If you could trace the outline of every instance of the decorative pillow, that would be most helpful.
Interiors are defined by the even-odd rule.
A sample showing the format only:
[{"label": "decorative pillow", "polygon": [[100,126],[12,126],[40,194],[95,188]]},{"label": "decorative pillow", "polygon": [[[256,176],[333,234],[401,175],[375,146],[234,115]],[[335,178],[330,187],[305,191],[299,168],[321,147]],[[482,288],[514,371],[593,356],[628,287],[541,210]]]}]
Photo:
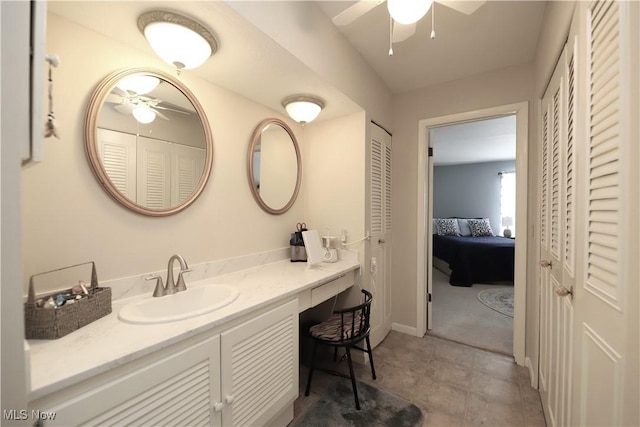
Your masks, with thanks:
[{"label": "decorative pillow", "polygon": [[448,236],[459,236],[460,234],[457,221],[456,219],[435,219],[439,235]]},{"label": "decorative pillow", "polygon": [[488,218],[482,219],[467,219],[468,223],[471,230],[471,235],[475,237],[482,236],[494,236],[494,234],[491,227],[490,222]]},{"label": "decorative pillow", "polygon": [[458,226],[460,231],[460,235],[463,236],[470,236],[472,235],[470,227],[467,219],[458,219]]}]

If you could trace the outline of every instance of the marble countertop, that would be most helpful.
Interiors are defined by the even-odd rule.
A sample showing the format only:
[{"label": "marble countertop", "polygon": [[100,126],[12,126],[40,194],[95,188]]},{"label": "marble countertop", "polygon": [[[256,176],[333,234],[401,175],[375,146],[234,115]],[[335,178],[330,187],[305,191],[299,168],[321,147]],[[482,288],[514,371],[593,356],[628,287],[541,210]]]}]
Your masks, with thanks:
[{"label": "marble countertop", "polygon": [[151,353],[159,349],[220,326],[227,322],[279,301],[294,297],[298,293],[335,279],[360,267],[356,257],[348,257],[335,263],[321,263],[311,268],[304,263],[294,263],[284,260],[191,282],[186,275],[187,287],[195,287],[213,283],[221,283],[236,286],[240,293],[234,302],[210,313],[171,323],[139,325],[124,323],[118,319],[118,310],[128,303],[141,298],[150,298],[151,294],[112,301],[112,313],[68,335],[56,340],[30,340],[30,376],[31,380],[30,401],[34,400]]}]

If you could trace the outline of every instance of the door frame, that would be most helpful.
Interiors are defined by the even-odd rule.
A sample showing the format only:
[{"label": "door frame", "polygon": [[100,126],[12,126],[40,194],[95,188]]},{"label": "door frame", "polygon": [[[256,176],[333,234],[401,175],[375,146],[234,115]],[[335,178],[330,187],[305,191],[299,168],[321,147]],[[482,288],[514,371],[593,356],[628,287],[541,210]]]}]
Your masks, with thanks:
[{"label": "door frame", "polygon": [[428,162],[429,130],[435,127],[492,118],[512,114],[516,114],[516,231],[514,287],[514,341],[513,355],[517,364],[524,365],[525,361],[526,305],[526,282],[528,213],[528,187],[528,121],[529,107],[528,102],[521,102],[461,113],[419,120],[418,125],[418,148],[417,241],[417,279],[416,283],[417,315],[416,335],[421,337],[425,335],[427,328],[427,296],[429,283],[426,282],[429,277],[427,258],[427,249],[431,236],[431,228],[426,226],[426,218],[432,198],[426,191],[429,187]]}]

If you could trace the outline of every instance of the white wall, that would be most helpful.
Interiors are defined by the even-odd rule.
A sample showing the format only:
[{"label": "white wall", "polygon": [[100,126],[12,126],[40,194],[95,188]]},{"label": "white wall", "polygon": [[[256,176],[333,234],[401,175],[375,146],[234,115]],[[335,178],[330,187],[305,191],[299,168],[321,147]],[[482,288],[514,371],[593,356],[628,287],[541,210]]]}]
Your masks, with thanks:
[{"label": "white wall", "polygon": [[180,253],[192,264],[264,251],[288,246],[289,234],[304,212],[304,188],[290,212],[274,217],[261,210],[252,198],[246,171],[246,158],[252,132],[259,122],[268,117],[277,117],[286,121],[296,133],[305,156],[303,130],[299,125],[271,110],[197,78],[185,71],[179,78],[197,96],[207,115],[213,136],[214,158],[211,178],[200,198],[182,213],[170,217],[152,218],[132,213],[114,202],[102,189],[90,170],[84,151],[83,123],[89,97],[97,84],[108,74],[120,68],[148,66],[175,73],[157,58],[134,50],[50,13],[48,23],[47,51],[59,53],[62,65],[54,71],[54,106],[60,129],[61,140],[47,140],[45,147],[45,162],[23,169],[23,261],[25,282],[32,274],[88,260],[96,260],[99,279],[106,280],[163,269],[172,253]]},{"label": "white wall", "polygon": [[[417,244],[417,220],[418,146],[418,120],[432,118],[525,101],[533,101],[534,76],[531,64],[496,71],[460,80],[449,82],[408,93],[400,94],[394,97],[394,115],[393,156],[394,160],[393,183],[393,224],[394,242],[403,242],[394,244],[392,267],[394,290],[392,301],[393,322],[412,328],[417,326],[417,318],[415,298],[417,285],[415,249]],[[535,141],[530,128],[530,145]],[[530,123],[535,123],[532,117],[530,108]]]},{"label": "white wall", "polygon": [[328,228],[333,236],[339,237],[342,229],[347,229],[352,241],[363,238],[365,233],[365,199],[366,123],[365,112],[341,118],[312,124],[304,129],[307,155],[303,160],[305,181],[304,186],[307,195],[306,208],[307,215],[305,221],[309,227],[318,229],[321,235],[325,235]]}]

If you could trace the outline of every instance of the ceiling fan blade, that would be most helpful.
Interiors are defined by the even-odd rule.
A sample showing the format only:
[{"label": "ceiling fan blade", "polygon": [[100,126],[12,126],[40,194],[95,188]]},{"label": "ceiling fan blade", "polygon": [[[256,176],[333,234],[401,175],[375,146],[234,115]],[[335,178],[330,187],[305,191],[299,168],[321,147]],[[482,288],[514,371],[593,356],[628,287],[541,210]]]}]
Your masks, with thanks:
[{"label": "ceiling fan blade", "polygon": [[473,13],[483,5],[487,2],[486,1],[480,0],[436,0],[436,2],[448,7],[459,12],[469,15]]},{"label": "ceiling fan blade", "polygon": [[337,26],[345,26],[351,23],[363,15],[379,5],[386,0],[360,0],[337,15],[333,17],[332,22]]},{"label": "ceiling fan blade", "polygon": [[126,115],[128,114],[132,114],[132,112],[135,107],[135,105],[131,104],[120,104],[118,105],[114,105],[114,109],[119,112]]},{"label": "ceiling fan blade", "polygon": [[105,99],[105,102],[109,103],[118,104],[123,104],[124,102],[124,98],[121,96],[113,93],[109,93]]},{"label": "ceiling fan blade", "polygon": [[190,112],[175,108],[171,108],[158,105],[156,105],[152,108],[159,109],[170,111],[187,115],[189,115],[192,113]]},{"label": "ceiling fan blade", "polygon": [[394,21],[393,26],[393,35],[392,37],[393,43],[401,42],[407,39],[413,35],[416,31],[416,23],[408,24],[400,24]]},{"label": "ceiling fan blade", "polygon": [[156,108],[150,108],[157,116],[163,119],[168,121],[169,120],[165,115],[158,111],[157,110]]}]

